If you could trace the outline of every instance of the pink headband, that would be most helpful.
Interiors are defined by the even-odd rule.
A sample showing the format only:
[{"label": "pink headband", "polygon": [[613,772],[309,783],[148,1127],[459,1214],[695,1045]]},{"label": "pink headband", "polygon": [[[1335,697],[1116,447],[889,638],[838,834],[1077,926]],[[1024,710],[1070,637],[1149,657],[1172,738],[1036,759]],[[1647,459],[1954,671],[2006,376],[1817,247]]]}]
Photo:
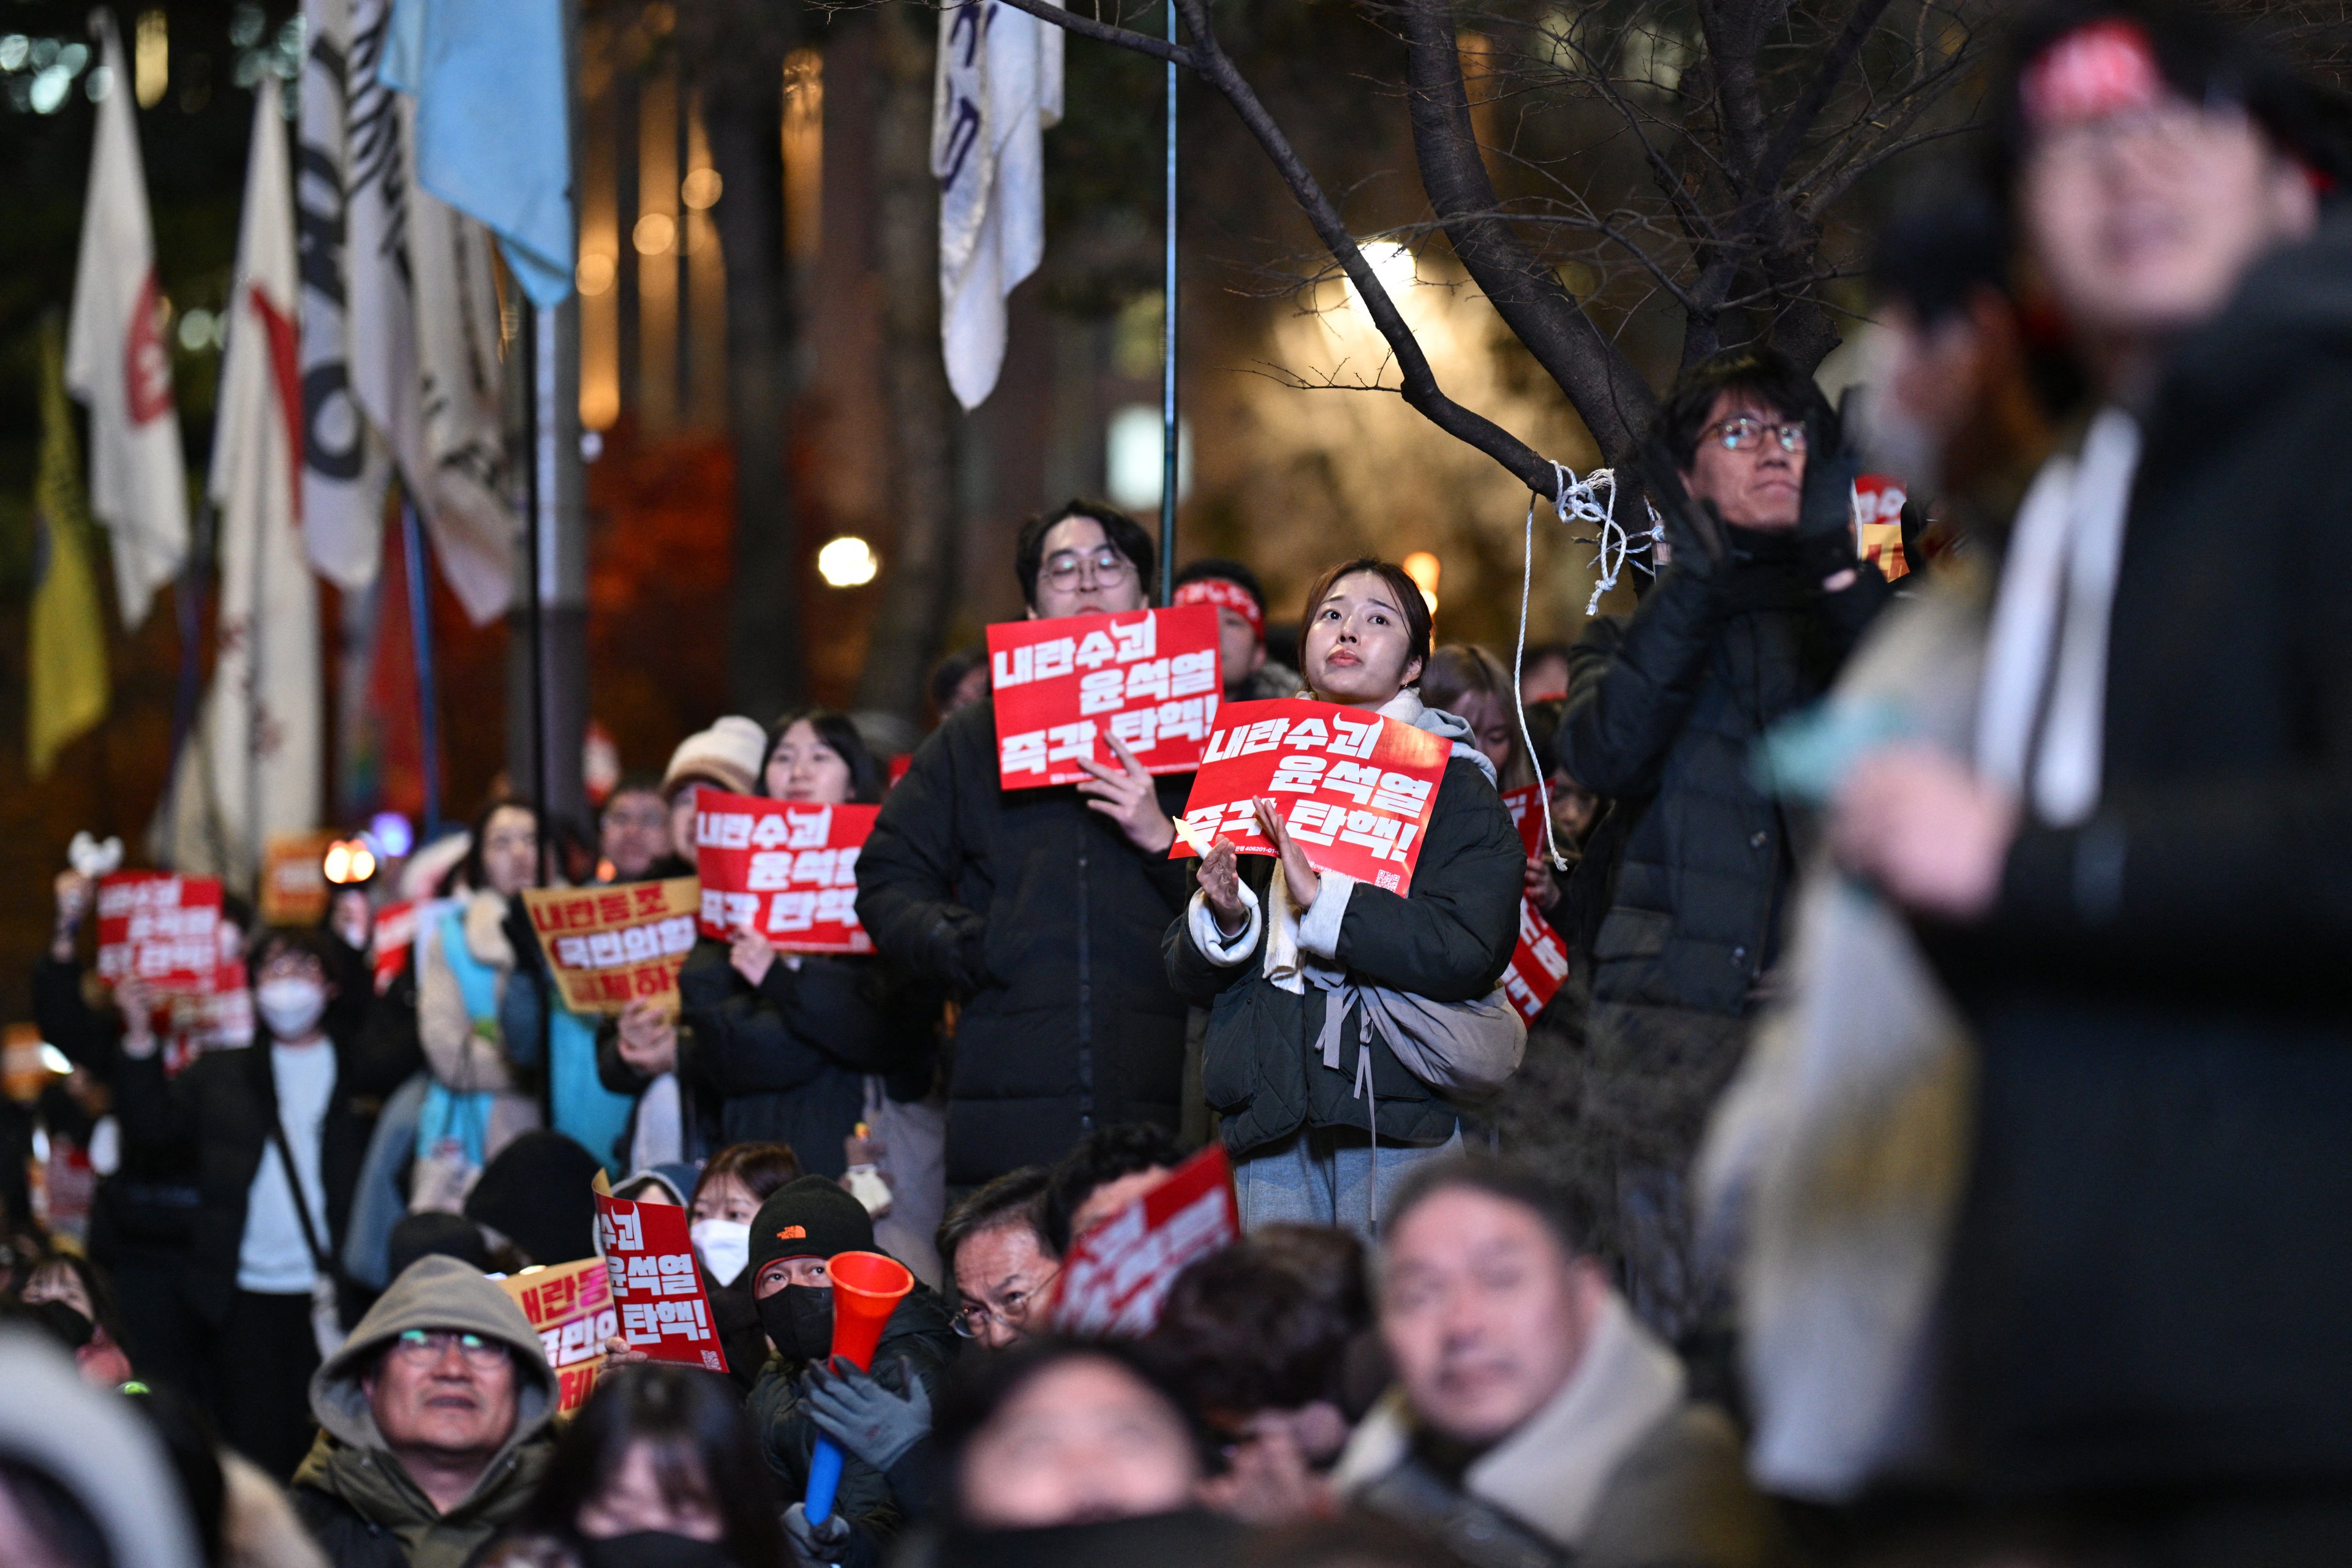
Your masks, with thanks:
[{"label": "pink headband", "polygon": [[1264,634],[1264,613],[1254,597],[1239,584],[1220,578],[1204,578],[1179,586],[1173,596],[1174,605],[1205,604],[1234,610],[1249,622],[1255,634],[1262,638]]},{"label": "pink headband", "polygon": [[2020,89],[2021,102],[2027,127],[2037,132],[2097,120],[2117,113],[2153,108],[2168,90],[2147,34],[2136,21],[2109,17],[2077,28],[2057,38],[2025,68]]}]

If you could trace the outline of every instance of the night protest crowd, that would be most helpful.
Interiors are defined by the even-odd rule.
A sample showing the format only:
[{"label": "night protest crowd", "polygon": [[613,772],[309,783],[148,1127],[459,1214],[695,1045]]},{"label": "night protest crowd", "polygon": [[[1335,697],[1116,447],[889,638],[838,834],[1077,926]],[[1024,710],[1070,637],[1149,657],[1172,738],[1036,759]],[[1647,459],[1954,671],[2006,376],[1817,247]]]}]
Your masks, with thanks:
[{"label": "night protest crowd", "polygon": [[[1447,756],[1406,893],[1318,867],[1267,801],[1256,820],[1274,853],[1172,858],[1191,776],[1150,774],[1124,746],[1075,787],[1003,790],[984,656],[952,657],[933,681],[940,721],[898,777],[844,714],[721,717],[608,795],[591,839],[506,796],[400,868],[398,896],[449,898],[393,971],[366,956],[387,888],[344,887],[318,929],[226,925],[250,988],[200,1014],[88,980],[90,879],[58,878],[55,940],[34,978],[41,1031],[72,1063],[37,1113],[101,1171],[86,1249],[42,1236],[10,1171],[0,1355],[0,1563],[85,1567],[842,1564],[1896,1565],[2293,1564],[2352,1562],[2352,1025],[2342,982],[2352,912],[2352,122],[2336,99],[2216,19],[2148,0],[2056,0],[2022,19],[1976,149],[1898,200],[1875,239],[1873,370],[1843,410],[1770,352],[1737,349],[1686,368],[1630,469],[1664,527],[1636,608],[1517,659],[1433,638],[1428,604],[1399,565],[1334,563],[1302,600],[1293,669],[1268,654],[1276,609],[1238,563],[1193,563],[1173,599],[1216,608],[1226,700],[1307,696],[1437,736]],[[572,885],[694,875],[696,789],[880,810],[855,868],[869,954],[782,953],[747,925],[686,955],[676,1015],[646,1002],[601,1023],[559,1007],[521,900],[545,850]],[[623,1338],[576,1415],[503,1275],[597,1257],[596,1172],[625,1199],[684,1208],[728,1371],[649,1360]],[[1053,1311],[1066,1259],[1213,1141],[1230,1159],[1242,1235],[1176,1275],[1149,1334],[1070,1335]],[[1079,500],[1025,525],[1015,566],[1033,618],[1133,611],[1158,601],[1154,539],[1112,507]],[[835,1258],[878,1251],[913,1271],[866,1371],[834,1358]],[[1569,979],[1530,1026],[1497,1000],[1528,902],[1566,942]],[[1863,470],[1899,473],[1912,496],[1899,582],[1858,554],[1852,494]],[[1500,792],[1542,781],[1551,838],[1530,857]],[[840,1452],[834,1505],[812,1518],[811,1475]]]}]

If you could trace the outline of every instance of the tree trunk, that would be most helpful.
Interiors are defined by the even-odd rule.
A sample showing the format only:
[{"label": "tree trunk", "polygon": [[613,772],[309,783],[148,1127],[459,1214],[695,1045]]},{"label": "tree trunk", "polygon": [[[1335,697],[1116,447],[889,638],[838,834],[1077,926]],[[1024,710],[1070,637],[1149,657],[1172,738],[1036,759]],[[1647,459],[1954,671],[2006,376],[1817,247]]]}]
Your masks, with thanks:
[{"label": "tree trunk", "polygon": [[726,268],[729,414],[736,460],[734,573],[729,618],[729,683],[736,709],[764,722],[802,700],[805,686],[799,601],[801,554],[787,455],[793,329],[784,247],[782,139],[783,63],[789,39],[786,7],[713,5],[683,9],[679,26],[701,104],[712,163],[721,179],[721,196],[713,211]]},{"label": "tree trunk", "polygon": [[920,722],[928,669],[936,658],[956,598],[959,543],[954,455],[961,420],[943,373],[938,262],[938,186],[929,168],[929,135],[933,68],[929,13],[887,5],[874,12],[884,88],[874,154],[878,258],[885,289],[884,377],[897,489],[898,538],[871,632],[856,701]]}]

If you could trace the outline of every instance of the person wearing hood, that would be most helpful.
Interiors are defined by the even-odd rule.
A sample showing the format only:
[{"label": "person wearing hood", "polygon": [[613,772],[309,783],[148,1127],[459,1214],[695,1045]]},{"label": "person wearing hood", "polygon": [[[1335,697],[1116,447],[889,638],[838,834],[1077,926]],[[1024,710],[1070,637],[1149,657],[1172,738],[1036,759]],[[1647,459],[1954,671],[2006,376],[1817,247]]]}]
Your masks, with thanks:
[{"label": "person wearing hood", "polygon": [[[1168,978],[1180,995],[1211,1009],[1203,1060],[1203,1089],[1235,1163],[1236,1190],[1245,1227],[1286,1220],[1376,1230],[1381,1189],[1411,1166],[1459,1141],[1459,1111],[1441,1089],[1411,1071],[1367,1013],[1370,986],[1408,994],[1427,1004],[1478,1003],[1491,996],[1517,941],[1523,855],[1517,831],[1494,786],[1491,763],[1468,743],[1469,727],[1453,715],[1424,707],[1411,689],[1430,654],[1431,615],[1417,585],[1394,563],[1356,559],[1327,570],[1310,590],[1300,648],[1314,698],[1417,726],[1453,742],[1412,879],[1406,896],[1313,866],[1272,802],[1258,801],[1258,821],[1279,858],[1252,857],[1245,872],[1231,841],[1220,838],[1199,861],[1199,889],[1164,938]],[[1506,1004],[1492,1021],[1517,1025]]]},{"label": "person wearing hood", "polygon": [[257,937],[249,957],[260,1035],[253,1047],[209,1054],[168,1080],[152,1037],[125,1037],[113,1081],[125,1144],[176,1156],[194,1169],[199,1203],[188,1226],[190,1260],[180,1288],[205,1331],[203,1373],[206,1402],[225,1440],[278,1479],[289,1474],[308,1440],[304,1385],[318,1363],[317,1331],[340,1331],[340,1271],[335,1266],[368,1132],[366,1110],[391,1086],[365,1081],[347,1046],[328,1035],[325,1020],[334,992],[325,932],[276,928]]},{"label": "person wearing hood", "polygon": [[89,1386],[78,1376],[72,1361],[38,1332],[16,1324],[0,1327],[0,1563],[16,1565],[59,1564],[70,1568],[203,1568],[207,1561],[199,1521],[189,1507],[170,1452],[154,1429],[120,1395]]},{"label": "person wearing hood", "polygon": [[1691,1245],[1685,1178],[1709,1110],[1740,1060],[1753,1013],[1768,993],[1780,952],[1779,927],[1797,852],[1780,803],[1755,781],[1750,756],[1769,728],[1822,697],[1889,591],[1875,564],[1858,562],[1852,514],[1853,462],[1832,414],[1811,378],[1770,349],[1724,353],[1686,370],[1666,399],[1643,447],[1643,477],[1665,530],[1658,578],[1631,616],[1596,619],[1578,642],[1557,761],[1581,786],[1614,802],[1580,876],[1605,882],[1607,905],[1593,937],[1583,1119],[1597,1130],[1612,1178],[1633,1301],[1648,1321],[1677,1339],[1722,1305],[1722,1282],[1702,1279]]},{"label": "person wearing hood", "polygon": [[[773,1352],[746,1402],[768,1462],[790,1499],[803,1496],[819,1429],[807,1408],[803,1374],[829,1360],[835,1304],[825,1264],[838,1253],[876,1251],[872,1218],[835,1181],[809,1174],[775,1190],[761,1205],[751,1225],[748,1266],[756,1309]],[[811,1524],[795,1506],[785,1522],[802,1552],[841,1564],[878,1562],[882,1542],[895,1533],[903,1512],[888,1477],[852,1455],[845,1464],[833,1516]],[[920,1388],[928,1401],[958,1347],[944,1303],[919,1280],[887,1321],[871,1363],[874,1382],[903,1397]]]},{"label": "person wearing hood", "polygon": [[515,1301],[498,1284],[453,1257],[422,1258],[399,1277],[312,1378],[309,1398],[321,1431],[293,1478],[295,1510],[337,1568],[462,1568],[497,1532],[520,1516],[549,1465],[560,1389],[537,1334]]}]

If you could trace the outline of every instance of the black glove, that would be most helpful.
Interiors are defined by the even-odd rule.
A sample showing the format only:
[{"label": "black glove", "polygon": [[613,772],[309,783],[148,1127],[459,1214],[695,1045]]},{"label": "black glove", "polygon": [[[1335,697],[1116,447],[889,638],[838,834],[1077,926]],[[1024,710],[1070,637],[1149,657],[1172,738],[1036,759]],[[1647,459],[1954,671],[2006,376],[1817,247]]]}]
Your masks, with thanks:
[{"label": "black glove", "polygon": [[802,1381],[803,1404],[815,1426],[844,1449],[878,1470],[887,1470],[931,1429],[931,1409],[928,1393],[908,1359],[898,1360],[909,1392],[904,1396],[894,1394],[872,1376],[841,1361],[812,1367]]},{"label": "black glove", "polygon": [[829,1514],[825,1520],[813,1526],[807,1520],[804,1502],[794,1501],[786,1510],[781,1523],[797,1560],[803,1563],[824,1564],[838,1562],[851,1538],[851,1525],[837,1513]]},{"label": "black glove", "polygon": [[[1822,404],[1807,420],[1808,450],[1796,535],[1800,568],[1808,585],[1816,587],[1842,572],[1855,572],[1861,563],[1853,523],[1853,486],[1862,468],[1859,451],[1843,437],[1847,422]],[[1850,389],[1845,397],[1850,405],[1854,392]]]},{"label": "black glove", "polygon": [[1673,564],[1684,577],[1696,581],[1722,578],[1728,566],[1728,552],[1723,521],[1712,503],[1692,498],[1682,482],[1679,468],[1663,439],[1654,433],[1639,445],[1633,466],[1650,500],[1663,520]]}]

